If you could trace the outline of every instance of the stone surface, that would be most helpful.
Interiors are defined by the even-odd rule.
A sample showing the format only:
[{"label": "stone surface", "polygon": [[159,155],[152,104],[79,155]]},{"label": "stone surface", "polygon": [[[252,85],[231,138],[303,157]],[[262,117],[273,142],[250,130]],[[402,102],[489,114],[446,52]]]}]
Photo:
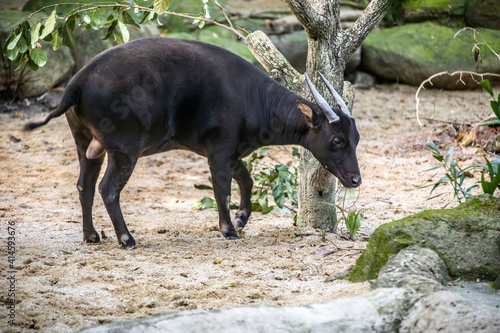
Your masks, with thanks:
[{"label": "stone surface", "polygon": [[[51,42],[40,41],[40,43],[47,53],[48,59],[47,64],[37,71],[33,71],[28,68],[25,69],[23,90],[25,97],[31,97],[40,95],[64,80],[71,72],[74,64],[73,59],[68,48],[64,47],[57,51],[53,51]],[[18,23],[30,13],[28,12],[9,11],[0,11],[0,44],[2,44],[12,31],[17,27]],[[46,15],[38,14],[29,19],[30,23],[34,22]],[[18,78],[21,73],[22,68],[17,71],[11,71],[14,78]],[[0,81],[4,81],[5,78],[0,78]]]},{"label": "stone surface", "polygon": [[382,226],[376,229],[371,237],[367,248],[358,260],[350,276],[350,281],[362,281],[376,278],[380,270],[387,262],[390,256],[411,245],[418,245],[435,250],[445,263],[451,276],[455,277],[459,276],[468,279],[486,279],[492,281],[497,277],[500,270],[500,198],[481,194],[453,209],[425,211]]},{"label": "stone surface", "polygon": [[492,29],[500,29],[500,9],[499,5],[498,0],[467,0],[467,4],[465,14],[465,19],[467,26],[476,27],[482,27]]},{"label": "stone surface", "polygon": [[[87,63],[98,54],[105,50],[118,44],[118,42],[114,42],[112,37],[106,40],[102,40],[105,33],[105,29],[87,31],[82,28],[77,28],[75,31],[75,36],[76,48],[70,51],[75,61],[75,71],[79,70]],[[149,22],[148,24],[142,25],[140,30],[134,30],[130,28],[128,29],[130,34],[130,40],[152,37],[160,37],[160,32],[156,23],[154,22]]]},{"label": "stone surface", "polygon": [[317,333],[328,332],[394,332],[397,325],[405,316],[412,304],[408,299],[416,301],[416,293],[410,290],[398,288],[372,290],[364,295],[339,299],[324,303],[305,306],[287,307],[272,307],[268,306],[240,307],[211,311],[186,311],[148,317],[132,321],[119,322],[83,329],[80,333],[92,333],[128,331],[149,333],[158,332],[177,332],[181,333],[198,332],[271,332],[275,333],[296,332],[313,332]]},{"label": "stone surface", "polygon": [[[414,85],[418,85],[432,75],[442,71],[467,71],[500,73],[500,59],[484,46],[480,46],[482,62],[476,66],[474,55],[471,51],[473,46],[476,42],[471,31],[462,32],[455,39],[456,29],[436,25],[429,23],[421,23],[417,24],[409,24],[389,29],[377,30],[369,35],[362,47],[362,69],[379,77],[390,80]],[[477,84],[473,83],[468,76],[464,74],[463,78],[467,85],[465,86],[459,82],[458,77],[440,76],[433,80],[435,88],[455,89],[472,88],[477,88]],[[500,30],[478,29],[481,36],[477,39],[482,41],[482,36],[494,50],[500,50]]]},{"label": "stone surface", "polygon": [[390,257],[387,263],[380,271],[378,277],[372,286],[372,288],[394,287],[399,288],[414,288],[417,292],[426,294],[432,292],[444,290],[449,279],[447,270],[445,264],[434,251],[414,245],[413,245]]},{"label": "stone surface", "polygon": [[451,19],[454,20],[463,21],[463,16],[465,12],[465,4],[466,0],[405,0],[402,4],[404,12],[403,20],[406,22],[420,22],[430,20],[440,20],[446,23]]},{"label": "stone surface", "polygon": [[[290,307],[256,306],[239,307],[212,311],[194,310],[152,316],[129,321],[117,322],[83,329],[80,333],[96,333],[129,331],[150,333],[169,332],[307,332],[319,333],[326,332],[437,332],[497,332],[500,324],[500,293],[483,284],[479,287],[467,285],[443,291],[442,284],[447,280],[447,272],[442,262],[434,251],[416,246],[411,246],[392,257],[389,263],[382,270],[372,290],[362,295],[334,300],[327,303]],[[400,277],[410,276],[419,277],[406,280],[405,288],[399,288],[400,282],[396,277],[399,273]],[[439,285],[439,291],[435,292],[436,288],[422,288],[422,280]]]},{"label": "stone surface", "polygon": [[500,312],[496,306],[484,305],[473,302],[474,295],[470,295],[469,300],[451,291],[441,291],[435,293],[429,294],[418,301],[401,324],[400,333],[433,332],[489,332],[494,333],[500,331]]}]

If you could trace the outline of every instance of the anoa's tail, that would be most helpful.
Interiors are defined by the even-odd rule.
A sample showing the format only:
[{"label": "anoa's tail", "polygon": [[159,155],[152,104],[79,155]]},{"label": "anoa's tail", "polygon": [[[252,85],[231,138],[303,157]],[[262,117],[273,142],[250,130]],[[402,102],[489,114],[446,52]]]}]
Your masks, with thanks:
[{"label": "anoa's tail", "polygon": [[24,129],[27,131],[30,131],[46,124],[53,118],[58,117],[64,114],[70,107],[79,103],[79,94],[76,93],[74,86],[67,87],[60,103],[58,107],[45,118],[45,120],[37,122],[31,122],[25,125]]}]

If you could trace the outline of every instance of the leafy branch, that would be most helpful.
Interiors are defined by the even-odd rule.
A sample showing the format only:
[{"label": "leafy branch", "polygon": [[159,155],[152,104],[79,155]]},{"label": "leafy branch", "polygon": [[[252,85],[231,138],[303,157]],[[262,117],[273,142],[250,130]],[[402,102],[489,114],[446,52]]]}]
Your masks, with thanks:
[{"label": "leafy branch", "polygon": [[[159,15],[170,15],[190,19],[201,28],[207,23],[215,25],[233,32],[241,39],[247,39],[243,34],[244,30],[234,26],[223,8],[217,0],[202,0],[203,6],[201,15],[168,11],[170,0],[154,0],[152,5],[148,7],[137,5],[134,0],[129,0],[125,2],[111,2],[87,4],[73,3],[71,2],[46,6],[30,14],[22,20],[6,40],[2,49],[3,54],[18,68],[25,62],[33,71],[45,65],[47,61],[47,54],[38,41],[43,40],[51,42],[54,51],[63,46],[75,48],[74,32],[76,25],[84,26],[86,30],[107,28],[103,41],[113,36],[120,42],[127,42],[129,38],[128,27],[135,29],[140,29],[140,25],[157,19]],[[226,24],[211,19],[209,3],[217,7],[223,14],[226,20]],[[30,24],[28,20],[38,13],[53,7],[55,7],[48,17],[41,18]],[[77,6],[66,15],[61,17],[56,14],[58,5]],[[121,37],[115,33],[117,27],[120,31]],[[136,16],[139,21],[138,23],[132,15]]]}]

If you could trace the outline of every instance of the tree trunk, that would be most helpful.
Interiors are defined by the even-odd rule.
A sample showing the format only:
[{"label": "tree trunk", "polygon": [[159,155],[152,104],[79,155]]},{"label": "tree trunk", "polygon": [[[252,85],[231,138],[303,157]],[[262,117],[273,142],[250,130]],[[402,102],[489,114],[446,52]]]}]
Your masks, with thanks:
[{"label": "tree trunk", "polygon": [[[319,92],[331,105],[335,105],[334,99],[320,80],[315,71],[320,71],[332,84],[337,91],[342,91],[344,100],[352,111],[354,95],[353,86],[343,81],[345,67],[348,60],[359,47],[370,31],[380,22],[388,5],[388,0],[372,0],[351,28],[343,31],[340,27],[340,13],[339,0],[285,0],[290,9],[304,27],[308,35],[308,54],[306,68],[308,75]],[[337,225],[335,209],[335,189],[336,179],[332,174],[325,170],[309,151],[302,149],[299,171],[300,178],[299,193],[299,218],[312,227],[327,228],[335,233]],[[257,31],[248,36],[246,42],[252,52],[273,78],[301,96],[311,100],[312,95],[304,84],[304,77],[293,69],[292,67],[264,33]]]}]

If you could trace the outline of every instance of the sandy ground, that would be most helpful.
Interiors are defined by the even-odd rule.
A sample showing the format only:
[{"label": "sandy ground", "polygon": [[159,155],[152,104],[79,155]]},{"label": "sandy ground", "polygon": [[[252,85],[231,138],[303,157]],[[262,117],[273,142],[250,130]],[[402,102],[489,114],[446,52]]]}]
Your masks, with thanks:
[{"label": "sandy ground", "polygon": [[[363,186],[346,204],[366,209],[360,233],[353,242],[338,234],[327,234],[323,241],[320,232],[308,227],[294,226],[290,216],[254,213],[240,241],[226,241],[218,231],[216,211],[193,211],[192,205],[211,192],[194,189],[193,184],[207,183],[208,169],[205,159],[189,152],[174,151],[141,159],[130,181],[122,193],[122,206],[125,218],[137,242],[137,251],[123,250],[118,246],[111,223],[100,198],[96,197],[94,212],[95,228],[108,236],[101,245],[82,244],[81,213],[76,186],[79,171],[74,144],[64,116],[29,134],[20,130],[27,121],[41,119],[43,115],[23,111],[0,114],[0,233],[1,301],[7,303],[9,268],[7,248],[8,226],[15,232],[14,274],[15,278],[15,326],[8,325],[8,313],[4,305],[0,310],[0,333],[37,330],[48,332],[69,332],[100,323],[188,309],[209,309],[252,304],[268,304],[283,306],[320,302],[363,292],[369,288],[368,283],[354,284],[341,280],[325,283],[327,276],[349,270],[367,243],[368,237],[376,227],[414,213],[424,208],[441,208],[447,204],[455,205],[451,193],[427,202],[429,188],[421,189],[431,174],[418,172],[436,165],[425,145],[428,138],[434,139],[447,149],[461,129],[442,122],[428,123],[422,130],[415,121],[414,86],[382,85],[369,90],[357,90],[354,113],[362,137],[358,150],[363,179]],[[488,99],[482,92],[449,92],[427,91],[422,96],[422,116],[448,121],[473,122],[489,114]],[[455,154],[464,165],[479,160],[475,148],[458,148]],[[276,159],[285,156],[276,149],[270,152]]]}]

